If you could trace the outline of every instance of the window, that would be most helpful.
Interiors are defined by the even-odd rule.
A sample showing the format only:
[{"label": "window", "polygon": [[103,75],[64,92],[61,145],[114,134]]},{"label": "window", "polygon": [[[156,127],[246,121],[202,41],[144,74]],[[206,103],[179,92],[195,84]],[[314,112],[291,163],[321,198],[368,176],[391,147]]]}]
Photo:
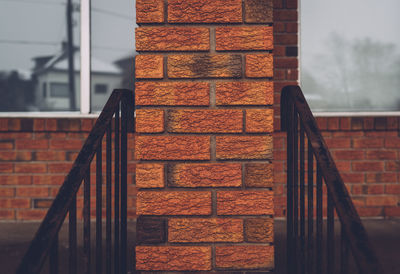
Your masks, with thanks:
[{"label": "window", "polygon": [[96,84],[95,87],[95,93],[98,94],[103,94],[107,93],[107,85],[105,84]]},{"label": "window", "polygon": [[400,7],[400,0],[339,0],[333,1],[323,0],[302,0],[300,9],[301,23],[301,85],[311,107],[315,111],[343,111],[347,112],[400,111],[400,18],[398,14]]},{"label": "window", "polygon": [[54,0],[50,1],[30,0],[0,0],[0,39],[0,96],[3,100],[0,104],[0,112],[57,111],[78,111],[82,113],[98,112],[103,106],[114,88],[126,88],[133,89],[133,81],[127,82],[124,79],[132,79],[133,65],[125,60],[131,60],[134,53],[135,1],[127,0]]},{"label": "window", "polygon": [[69,98],[69,87],[68,83],[50,83],[50,97],[67,98]]}]

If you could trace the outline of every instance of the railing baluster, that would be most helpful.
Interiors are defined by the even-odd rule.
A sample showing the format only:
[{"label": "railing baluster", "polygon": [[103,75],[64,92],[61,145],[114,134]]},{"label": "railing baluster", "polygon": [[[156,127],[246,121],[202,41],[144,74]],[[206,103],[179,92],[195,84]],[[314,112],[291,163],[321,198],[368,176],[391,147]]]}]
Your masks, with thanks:
[{"label": "railing baluster", "polygon": [[294,264],[295,273],[298,273],[299,262],[298,249],[299,236],[298,229],[298,209],[299,211],[298,205],[299,201],[298,200],[298,193],[299,189],[298,188],[298,151],[298,115],[296,110],[294,110],[293,134],[293,138],[294,156],[293,155],[294,163],[294,176],[293,193],[294,207],[293,211],[294,215],[293,219],[294,219],[293,225],[294,229],[294,240],[293,245],[294,245],[293,249],[294,255]]},{"label": "railing baluster", "polygon": [[86,274],[90,274],[91,270],[91,261],[90,232],[90,221],[91,217],[90,206],[90,167],[89,165],[84,181],[84,203],[83,207],[84,227],[83,252],[84,262],[84,273]]},{"label": "railing baluster", "polygon": [[112,265],[111,250],[111,178],[111,172],[112,174],[111,165],[111,160],[112,154],[111,150],[112,132],[111,123],[110,123],[107,130],[106,141],[106,273],[111,274]]},{"label": "railing baluster", "polygon": [[316,248],[317,254],[316,258],[317,266],[317,273],[322,273],[323,259],[322,253],[323,251],[323,205],[322,180],[322,176],[320,167],[317,163],[317,194],[316,192],[317,198],[317,227],[316,231],[317,243],[317,250]]},{"label": "railing baluster", "polygon": [[286,236],[287,244],[287,261],[288,273],[293,273],[294,265],[293,261],[294,259],[293,244],[294,240],[293,231],[293,190],[294,168],[294,145],[293,140],[294,108],[293,104],[289,104],[288,108],[287,117],[287,238]]},{"label": "railing baluster", "polygon": [[305,274],[305,264],[306,266],[305,255],[305,162],[304,139],[304,128],[301,122],[300,125],[300,256],[299,260],[300,266],[300,273]]},{"label": "railing baluster", "polygon": [[96,273],[101,274],[102,272],[102,266],[103,262],[102,257],[102,148],[101,144],[98,148],[96,155]]},{"label": "railing baluster", "polygon": [[349,259],[349,248],[345,233],[345,232],[342,225],[341,232],[341,268],[340,273],[342,274],[346,274],[348,273]]},{"label": "railing baluster", "polygon": [[120,110],[119,103],[116,108],[115,115],[115,123],[114,128],[115,132],[114,139],[114,182],[114,211],[114,273],[120,273],[119,249],[120,235],[119,219],[120,199],[119,179],[120,165],[119,166],[120,158],[119,146],[120,140],[120,136],[119,132],[120,126],[119,120]]},{"label": "railing baluster", "polygon": [[51,247],[49,259],[49,273],[52,274],[58,274],[59,264],[58,247],[58,243],[59,239],[58,238],[58,232],[57,235]]},{"label": "railing baluster", "polygon": [[314,171],[313,160],[313,153],[312,146],[310,141],[308,141],[308,165],[307,169],[308,173],[308,183],[307,187],[308,191],[308,210],[307,208],[308,214],[308,241],[307,248],[308,246],[307,255],[307,266],[308,274],[314,273],[314,267],[313,263],[314,253],[314,241],[313,228],[314,224],[313,215],[313,196],[314,192],[313,175]]},{"label": "railing baluster", "polygon": [[121,249],[121,255],[120,253],[121,261],[121,273],[123,274],[127,273],[127,136],[128,104],[133,102],[128,102],[127,95],[122,99],[121,106],[121,160],[121,243],[120,241]]},{"label": "railing baluster", "polygon": [[333,202],[332,197],[329,191],[328,190],[327,197],[327,273],[329,274],[333,274],[335,269],[335,260],[334,255],[335,257],[334,232],[334,206]]},{"label": "railing baluster", "polygon": [[69,211],[69,273],[72,274],[76,274],[77,272],[77,237],[76,216],[76,197],[74,197],[71,204]]}]

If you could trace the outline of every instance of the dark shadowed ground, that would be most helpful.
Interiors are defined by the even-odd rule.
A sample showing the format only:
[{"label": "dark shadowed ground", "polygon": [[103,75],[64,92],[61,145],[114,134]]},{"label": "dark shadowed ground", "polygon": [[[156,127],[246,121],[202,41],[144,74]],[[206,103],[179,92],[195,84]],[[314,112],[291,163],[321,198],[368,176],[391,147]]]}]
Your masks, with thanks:
[{"label": "dark shadowed ground", "polygon": [[[363,221],[373,244],[384,267],[386,274],[400,274],[400,220],[383,220],[379,219],[373,220],[372,219]],[[26,222],[10,223],[0,222],[0,273],[5,274],[14,273],[17,266],[21,259],[39,224],[40,223],[30,223]],[[281,220],[275,220],[275,243],[276,247],[275,258],[275,262],[276,266],[275,273],[281,274],[285,273],[286,266],[285,263],[286,258],[285,239],[286,234],[285,221]],[[60,273],[67,273],[68,256],[67,249],[67,236],[68,230],[64,226],[60,235]],[[130,223],[128,230],[128,254],[129,264],[132,265],[133,261],[133,255],[135,227],[135,223]],[[82,256],[82,246],[79,244],[78,253],[78,261]],[[81,226],[78,226],[78,239],[82,239]],[[92,240],[95,237],[94,224],[93,222],[91,234]],[[336,243],[340,243],[339,235],[337,235]],[[94,259],[94,254],[92,254],[92,262]],[[94,243],[91,250],[94,251]],[[41,273],[47,273],[46,270]],[[105,228],[102,229],[104,234]]]}]

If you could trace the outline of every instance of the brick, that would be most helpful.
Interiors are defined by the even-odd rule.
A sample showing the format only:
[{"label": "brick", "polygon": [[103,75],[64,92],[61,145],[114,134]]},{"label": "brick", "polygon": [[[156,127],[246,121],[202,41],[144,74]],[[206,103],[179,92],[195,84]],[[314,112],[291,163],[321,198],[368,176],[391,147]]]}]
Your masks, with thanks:
[{"label": "brick", "polygon": [[219,268],[247,269],[270,268],[274,266],[274,246],[216,246],[216,267]]},{"label": "brick", "polygon": [[65,150],[78,150],[78,151],[82,148],[83,144],[83,140],[70,140],[66,141],[65,139],[59,139],[61,140],[56,139],[52,139],[51,141],[50,139],[50,149],[60,149],[64,151]]},{"label": "brick", "polygon": [[385,216],[394,217],[400,217],[400,207],[386,207],[385,206],[384,211]]},{"label": "brick", "polygon": [[138,270],[165,271],[186,271],[207,270],[211,270],[211,247],[206,247],[198,246],[194,247],[190,246],[136,246],[136,267]]},{"label": "brick", "polygon": [[0,220],[14,220],[15,218],[15,210],[10,210],[0,209]]},{"label": "brick", "polygon": [[13,149],[14,147],[14,140],[0,140],[0,149],[4,150]]},{"label": "brick", "polygon": [[371,160],[396,160],[397,158],[397,152],[394,150],[368,150],[366,153],[366,159]]},{"label": "brick", "polygon": [[32,209],[28,210],[18,210],[17,213],[17,220],[42,220],[45,216],[47,212],[47,209]]},{"label": "brick", "polygon": [[210,84],[203,82],[136,82],[135,85],[136,105],[143,105],[147,106],[150,105],[173,106],[205,106],[209,105],[209,96]]},{"label": "brick", "polygon": [[57,131],[80,131],[80,123],[81,121],[77,119],[71,119],[64,118],[60,119],[57,119],[56,122],[57,127]]},{"label": "brick", "polygon": [[242,59],[240,55],[236,54],[229,55],[227,54],[198,54],[194,55],[168,55],[168,77],[171,78],[238,78],[242,76]]},{"label": "brick", "polygon": [[289,22],[285,23],[286,28],[286,32],[289,33],[298,33],[298,23],[296,22]]},{"label": "brick", "polygon": [[272,153],[273,141],[271,136],[216,136],[216,155],[217,159],[225,160],[228,159],[272,159]]},{"label": "brick", "polygon": [[49,188],[45,187],[20,187],[16,189],[16,196],[23,197],[48,197],[49,195]]},{"label": "brick", "polygon": [[65,178],[65,176],[63,175],[36,175],[34,176],[33,177],[33,184],[36,185],[60,185],[64,182]]},{"label": "brick", "polygon": [[136,186],[139,188],[160,188],[164,187],[164,165],[162,164],[149,164],[145,163],[147,164],[137,164],[136,167]]},{"label": "brick", "polygon": [[242,171],[241,164],[237,163],[220,163],[216,164],[172,164],[168,165],[168,185],[174,187],[239,187],[242,183]]},{"label": "brick", "polygon": [[1,187],[0,190],[0,197],[13,197],[15,194],[15,188],[7,188]]},{"label": "brick", "polygon": [[376,171],[383,171],[384,169],[384,164],[385,163],[381,162],[365,161],[363,162],[354,162],[352,163],[352,167],[353,171],[371,172]]},{"label": "brick", "polygon": [[400,161],[389,161],[391,162],[387,162],[385,166],[385,170],[388,171],[394,171],[398,172],[400,169]]},{"label": "brick", "polygon": [[139,51],[208,51],[210,48],[210,32],[208,28],[202,28],[198,27],[194,28],[184,27],[141,27],[136,29],[136,50]]},{"label": "brick", "polygon": [[297,10],[279,9],[274,9],[273,14],[274,21],[297,21],[298,19],[298,15]]},{"label": "brick", "polygon": [[35,140],[29,139],[23,140],[25,139],[19,139],[21,140],[16,140],[15,143],[17,149],[46,149],[49,147],[48,140]]},{"label": "brick", "polygon": [[248,187],[272,187],[274,178],[273,177],[273,165],[268,163],[247,163],[249,164],[245,164],[245,186]]},{"label": "brick", "polygon": [[272,27],[266,26],[247,26],[245,27],[216,27],[216,50],[219,51],[246,50],[273,50],[273,34]]},{"label": "brick", "polygon": [[72,163],[60,163],[56,162],[58,163],[49,163],[48,166],[48,172],[51,173],[63,173],[67,174],[71,169],[72,167]]},{"label": "brick", "polygon": [[217,194],[217,214],[220,215],[273,215],[273,191],[218,191]]},{"label": "brick", "polygon": [[137,195],[137,204],[136,209],[138,215],[207,215],[211,214],[211,193],[203,191],[190,192],[178,191],[166,191],[162,192],[146,191],[139,191]]},{"label": "brick", "polygon": [[170,219],[168,222],[168,236],[169,242],[189,243],[212,242],[243,242],[243,221],[240,219],[215,219],[217,218],[209,219],[186,219],[180,218],[178,219]]},{"label": "brick", "polygon": [[253,78],[273,77],[273,56],[270,54],[247,54],[245,58],[246,58],[246,66],[245,64],[246,77]]},{"label": "brick", "polygon": [[366,205],[369,206],[396,206],[398,202],[398,197],[396,196],[377,196],[373,195],[375,196],[368,196],[364,199],[366,199]]},{"label": "brick", "polygon": [[273,113],[273,109],[250,109],[246,110],[246,132],[253,133],[268,133],[273,132],[273,120],[274,116]]},{"label": "brick", "polygon": [[273,105],[273,82],[216,82],[216,104],[219,105]]},{"label": "brick", "polygon": [[275,34],[274,36],[274,40],[276,45],[288,45],[297,46],[298,44],[298,37],[297,33],[293,34]]},{"label": "brick", "polygon": [[66,152],[64,151],[35,151],[34,154],[35,160],[40,161],[65,161],[66,159]]},{"label": "brick", "polygon": [[365,177],[363,173],[342,173],[340,174],[343,180],[346,184],[349,183],[364,183],[365,181]]},{"label": "brick", "polygon": [[400,184],[396,184],[398,185],[386,185],[385,188],[385,193],[388,194],[400,194]]},{"label": "brick", "polygon": [[268,23],[272,22],[273,17],[273,1],[271,0],[245,0],[244,4],[245,12],[245,22],[248,23]]},{"label": "brick", "polygon": [[274,63],[274,68],[277,69],[281,68],[284,69],[290,69],[290,68],[294,69],[298,68],[298,59],[295,57],[286,57],[284,58],[275,58]]},{"label": "brick", "polygon": [[135,145],[135,153],[136,151],[135,159],[150,160],[210,160],[210,138],[206,136],[138,136]]},{"label": "brick", "polygon": [[136,0],[136,21],[138,24],[141,23],[160,23],[164,22],[164,1],[162,0]]},{"label": "brick", "polygon": [[245,228],[245,238],[247,242],[263,243],[272,242],[273,242],[274,233],[273,224],[273,219],[271,218],[253,218],[251,219],[246,219],[244,224]]},{"label": "brick", "polygon": [[51,204],[53,203],[54,199],[35,199],[33,200],[34,204],[34,208],[48,208],[46,209],[50,208]]},{"label": "brick", "polygon": [[171,23],[238,23],[242,22],[242,0],[172,0],[168,0],[168,22]]},{"label": "brick", "polygon": [[47,168],[46,164],[42,163],[16,163],[15,166],[15,172],[18,173],[45,173],[47,170]]},{"label": "brick", "polygon": [[351,147],[351,140],[348,138],[325,138],[325,141],[329,149],[333,149],[338,148],[340,149],[349,148]]},{"label": "brick", "polygon": [[167,127],[168,132],[183,133],[237,133],[242,132],[242,128],[243,114],[242,110],[229,110],[227,109],[211,110],[178,109],[180,110],[168,110]]},{"label": "brick", "polygon": [[337,151],[332,151],[334,159],[343,160],[363,160],[364,158],[364,152],[361,150],[335,150]]},{"label": "brick", "polygon": [[137,220],[136,230],[137,230],[136,236],[138,244],[151,244],[162,243],[166,242],[166,224],[165,220],[155,218],[151,218],[140,216]]},{"label": "brick", "polygon": [[[18,175],[2,175],[4,176],[0,176],[0,185],[28,185],[32,183],[32,181],[31,176],[22,175],[24,176]],[[0,165],[1,167],[1,163]]]},{"label": "brick", "polygon": [[137,109],[136,112],[136,132],[141,133],[160,133],[164,131],[164,111],[161,109]]},{"label": "brick", "polygon": [[354,139],[353,142],[353,147],[356,148],[382,148],[383,146],[383,139],[381,138],[367,138],[369,139],[364,138],[362,139]]},{"label": "brick", "polygon": [[164,71],[163,68],[163,56],[161,55],[137,55],[135,59],[135,74],[136,78],[141,79],[149,79],[153,78],[155,79],[159,79],[163,78]]},{"label": "brick", "polygon": [[400,138],[398,137],[394,137],[396,138],[386,138],[385,141],[385,147],[388,148],[400,148]]},{"label": "brick", "polygon": [[0,198],[0,208],[16,209],[25,208],[30,208],[31,204],[31,199],[27,198]]},{"label": "brick", "polygon": [[366,182],[369,183],[392,183],[397,182],[397,173],[387,172],[383,172],[381,173],[367,173],[366,176]]}]

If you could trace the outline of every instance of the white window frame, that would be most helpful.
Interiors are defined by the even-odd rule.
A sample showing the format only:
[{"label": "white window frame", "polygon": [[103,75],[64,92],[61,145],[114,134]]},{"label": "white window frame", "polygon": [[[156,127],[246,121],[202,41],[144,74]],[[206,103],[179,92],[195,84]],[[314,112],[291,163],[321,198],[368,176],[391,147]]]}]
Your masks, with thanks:
[{"label": "white window frame", "polygon": [[70,117],[84,118],[97,117],[100,113],[92,113],[90,108],[91,104],[91,0],[81,0],[80,5],[80,22],[81,20],[80,29],[80,61],[81,65],[80,76],[80,111],[47,112],[0,112],[0,117],[21,118],[27,117],[30,118],[42,117],[57,118]]},{"label": "white window frame", "polygon": [[[344,112],[322,111],[313,111],[313,115],[316,117],[387,117],[400,116],[400,111],[377,111],[365,112],[367,111],[359,112],[355,111],[353,112]],[[298,22],[297,20],[298,26],[298,65],[299,63],[298,72],[298,82],[301,87],[301,69],[302,65],[301,50],[302,49],[301,44],[301,6],[302,2],[307,0],[298,0]]]}]

